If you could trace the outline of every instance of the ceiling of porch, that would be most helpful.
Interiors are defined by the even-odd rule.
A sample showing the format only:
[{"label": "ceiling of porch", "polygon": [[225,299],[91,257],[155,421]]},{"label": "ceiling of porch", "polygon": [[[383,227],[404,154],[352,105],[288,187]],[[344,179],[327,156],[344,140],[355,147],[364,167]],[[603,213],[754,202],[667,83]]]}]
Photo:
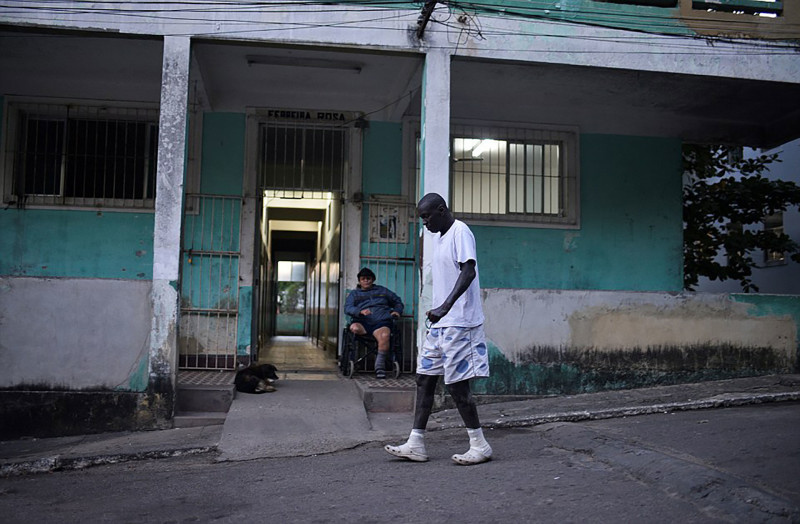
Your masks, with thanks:
[{"label": "ceiling of porch", "polygon": [[[582,132],[658,136],[678,136],[687,141],[724,142],[767,147],[800,137],[800,85],[709,77],[537,63],[493,62],[455,58],[451,74],[451,115],[452,119],[568,125],[579,127]],[[213,111],[240,112],[249,107],[354,111],[364,113],[369,120],[398,121],[404,116],[419,116],[423,58],[420,54],[379,52],[353,49],[307,48],[210,41],[194,42],[189,99]],[[5,94],[157,102],[160,91],[161,65],[161,40],[104,35],[23,33],[0,31],[0,92]]]}]

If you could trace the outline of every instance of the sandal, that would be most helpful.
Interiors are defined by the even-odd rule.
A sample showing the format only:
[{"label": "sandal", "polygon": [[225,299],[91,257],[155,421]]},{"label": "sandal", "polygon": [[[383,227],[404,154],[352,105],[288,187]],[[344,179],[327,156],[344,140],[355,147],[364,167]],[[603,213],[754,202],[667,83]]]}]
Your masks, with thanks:
[{"label": "sandal", "polygon": [[375,375],[377,379],[385,379],[386,377],[386,373],[384,369],[378,369],[375,371]]}]

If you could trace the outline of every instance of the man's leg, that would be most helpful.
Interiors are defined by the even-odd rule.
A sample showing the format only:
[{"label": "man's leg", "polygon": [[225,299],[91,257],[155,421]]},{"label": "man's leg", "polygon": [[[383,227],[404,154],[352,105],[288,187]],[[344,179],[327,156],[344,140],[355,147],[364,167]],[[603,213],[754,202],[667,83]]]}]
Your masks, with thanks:
[{"label": "man's leg", "polygon": [[430,375],[418,374],[416,378],[416,397],[414,421],[413,429],[425,431],[428,420],[432,410],[435,391],[439,376],[435,375]]},{"label": "man's leg", "polygon": [[398,446],[386,445],[384,449],[392,455],[414,461],[424,462],[428,460],[424,442],[424,434],[433,404],[435,391],[439,376],[418,374],[416,378],[416,399],[413,429],[406,443]]},{"label": "man's leg", "polygon": [[375,364],[376,376],[379,378],[385,378],[386,360],[388,353],[390,344],[391,330],[389,327],[383,326],[374,330],[372,334],[377,342],[377,354]]},{"label": "man's leg", "polygon": [[360,336],[366,335],[366,331],[364,327],[361,323],[355,322],[354,322],[350,324],[350,331],[354,334]]},{"label": "man's leg", "polygon": [[455,403],[468,432],[470,443],[470,448],[466,453],[453,455],[451,460],[461,465],[473,465],[488,461],[492,455],[492,450],[485,438],[481,429],[476,404],[472,395],[468,379],[447,385],[448,390]]},{"label": "man's leg", "polygon": [[469,429],[475,429],[480,428],[479,418],[476,404],[472,395],[468,379],[450,384],[446,386],[457,407],[460,415],[465,425]]}]

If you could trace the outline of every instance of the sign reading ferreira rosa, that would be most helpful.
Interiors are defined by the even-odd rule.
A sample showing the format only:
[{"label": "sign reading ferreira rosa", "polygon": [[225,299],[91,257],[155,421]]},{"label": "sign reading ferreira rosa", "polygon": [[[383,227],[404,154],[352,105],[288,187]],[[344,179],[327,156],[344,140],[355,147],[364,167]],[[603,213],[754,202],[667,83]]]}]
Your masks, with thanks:
[{"label": "sign reading ferreira rosa", "polygon": [[300,110],[278,109],[267,109],[267,118],[271,119],[286,120],[337,122],[347,122],[352,121],[358,118],[357,114],[349,112],[314,110]]}]

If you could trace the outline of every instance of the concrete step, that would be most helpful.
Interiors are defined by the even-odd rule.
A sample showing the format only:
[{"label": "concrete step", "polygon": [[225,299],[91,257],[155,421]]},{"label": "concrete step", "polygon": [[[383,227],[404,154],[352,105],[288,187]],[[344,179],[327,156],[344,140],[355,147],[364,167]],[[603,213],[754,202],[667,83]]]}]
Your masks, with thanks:
[{"label": "concrete step", "polygon": [[177,412],[173,418],[173,426],[176,428],[184,428],[217,425],[223,425],[226,419],[227,413],[225,412]]},{"label": "concrete step", "polygon": [[399,413],[414,412],[415,392],[416,388],[413,376],[409,375],[402,375],[396,379],[390,378],[380,380],[370,376],[356,375],[353,379],[358,387],[359,393],[367,412],[378,413],[378,412]]},{"label": "concrete step", "polygon": [[216,412],[227,413],[235,396],[235,388],[233,384],[223,385],[193,384],[179,384],[177,390],[177,395],[176,412]]}]

